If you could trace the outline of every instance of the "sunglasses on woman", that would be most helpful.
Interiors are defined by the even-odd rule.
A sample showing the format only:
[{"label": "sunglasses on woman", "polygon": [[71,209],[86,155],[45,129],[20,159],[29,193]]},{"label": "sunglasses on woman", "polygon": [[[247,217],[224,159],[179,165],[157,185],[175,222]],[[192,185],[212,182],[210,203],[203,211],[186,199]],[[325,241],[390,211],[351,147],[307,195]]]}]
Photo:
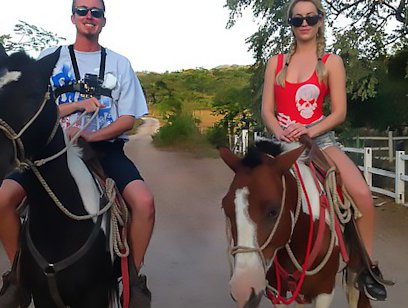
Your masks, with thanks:
[{"label": "sunglasses on woman", "polygon": [[90,10],[92,17],[96,18],[100,18],[104,17],[104,11],[103,9],[95,8],[80,7],[76,7],[73,13],[75,13],[79,16],[86,16]]},{"label": "sunglasses on woman", "polygon": [[315,14],[317,15],[299,16],[295,16],[288,19],[289,24],[295,27],[299,27],[302,26],[304,20],[306,20],[306,21],[309,26],[313,26],[316,25],[321,18],[323,16],[320,14]]}]

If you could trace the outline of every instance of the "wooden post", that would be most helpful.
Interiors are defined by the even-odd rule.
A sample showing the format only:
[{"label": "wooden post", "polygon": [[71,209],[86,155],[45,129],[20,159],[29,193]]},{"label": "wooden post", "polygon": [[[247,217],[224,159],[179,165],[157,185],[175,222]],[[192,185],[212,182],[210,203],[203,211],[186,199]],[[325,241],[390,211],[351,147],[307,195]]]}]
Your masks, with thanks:
[{"label": "wooden post", "polygon": [[392,162],[393,160],[393,153],[394,149],[393,142],[393,133],[390,129],[390,131],[388,131],[388,152],[389,162]]},{"label": "wooden post", "polygon": [[404,154],[405,156],[405,151],[398,151],[396,152],[395,173],[396,171],[395,178],[395,203],[400,204],[404,204],[405,202],[405,184],[403,179],[402,178],[405,174],[405,162],[403,159]]},{"label": "wooden post", "polygon": [[244,155],[248,152],[247,151],[249,144],[249,130],[247,129],[243,129],[242,132],[242,155]]},{"label": "wooden post", "polygon": [[372,165],[372,149],[368,147],[365,147],[364,150],[364,165],[363,170],[364,176],[368,186],[369,186],[370,190],[372,186],[372,175],[371,171]]}]

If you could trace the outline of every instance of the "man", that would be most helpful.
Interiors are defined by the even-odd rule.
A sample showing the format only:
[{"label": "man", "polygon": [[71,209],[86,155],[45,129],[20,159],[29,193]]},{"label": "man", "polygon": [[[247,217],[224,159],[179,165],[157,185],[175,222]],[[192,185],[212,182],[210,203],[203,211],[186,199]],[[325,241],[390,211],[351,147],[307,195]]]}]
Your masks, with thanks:
[{"label": "man", "polygon": [[[124,155],[123,146],[127,138],[124,133],[133,127],[134,119],[147,113],[146,102],[139,82],[126,58],[108,49],[103,48],[99,43],[99,36],[106,22],[104,0],[73,0],[71,21],[76,26],[76,40],[72,46],[62,46],[59,59],[51,77],[51,82],[60,111],[61,124],[69,136],[73,136],[90,119],[78,120],[78,116],[84,111],[91,113],[100,108],[97,118],[81,132],[81,137],[90,143],[92,147],[102,154],[101,162],[106,174],[114,179],[131,212],[130,241],[132,259],[130,263],[131,278],[131,307],[150,307],[150,292],[147,288],[145,276],[139,274],[153,229],[155,213],[153,196],[143,180],[135,165]],[[25,196],[24,184],[19,182],[19,175],[13,175],[4,180],[0,188],[0,237],[9,259],[13,261],[17,251],[20,225],[15,209]],[[58,48],[51,48],[42,52],[41,57],[53,52]]]}]

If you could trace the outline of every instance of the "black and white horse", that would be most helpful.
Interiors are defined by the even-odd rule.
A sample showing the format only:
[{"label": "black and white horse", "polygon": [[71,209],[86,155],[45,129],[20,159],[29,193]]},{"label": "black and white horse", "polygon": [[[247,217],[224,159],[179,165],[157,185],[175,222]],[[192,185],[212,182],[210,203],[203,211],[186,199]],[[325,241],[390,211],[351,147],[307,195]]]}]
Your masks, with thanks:
[{"label": "black and white horse", "polygon": [[25,187],[29,206],[28,219],[22,232],[21,255],[21,273],[23,285],[31,292],[36,307],[55,307],[90,308],[113,307],[117,306],[116,277],[104,230],[105,223],[101,216],[83,220],[73,219],[69,216],[83,216],[96,213],[106,204],[101,201],[101,194],[91,174],[75,151],[71,148],[42,165],[38,161],[55,155],[66,147],[66,139],[59,123],[57,105],[47,98],[49,78],[58,58],[58,54],[52,54],[38,61],[32,59],[22,52],[8,56],[0,44],[0,183],[11,170],[18,165],[27,169],[27,179]]}]

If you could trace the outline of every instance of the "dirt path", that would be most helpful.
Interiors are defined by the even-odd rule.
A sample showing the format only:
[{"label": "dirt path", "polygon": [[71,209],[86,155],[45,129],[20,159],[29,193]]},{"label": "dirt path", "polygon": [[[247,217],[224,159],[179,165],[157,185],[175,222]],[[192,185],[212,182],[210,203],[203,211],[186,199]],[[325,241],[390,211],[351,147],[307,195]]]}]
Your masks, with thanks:
[{"label": "dirt path", "polygon": [[[127,153],[136,163],[155,196],[156,206],[156,226],[143,271],[148,275],[148,283],[153,295],[153,308],[216,308],[235,307],[228,293],[229,270],[226,255],[226,246],[224,216],[221,210],[221,201],[232,179],[232,173],[220,159],[196,159],[187,154],[162,151],[158,150],[151,145],[151,133],[157,129],[158,123],[153,119],[146,119],[145,123],[126,146]],[[405,296],[408,285],[408,267],[406,263],[408,255],[407,239],[408,229],[408,209],[389,202],[381,207],[376,208],[378,219],[378,225],[376,239],[376,255],[380,261],[385,275],[397,283],[394,287],[389,289],[389,300],[384,303],[375,303],[374,307],[400,308],[407,306]],[[332,307],[338,308],[346,307],[345,297],[339,284]],[[268,300],[263,300],[261,308],[272,307]],[[5,269],[4,255],[2,261],[1,270]]]}]

